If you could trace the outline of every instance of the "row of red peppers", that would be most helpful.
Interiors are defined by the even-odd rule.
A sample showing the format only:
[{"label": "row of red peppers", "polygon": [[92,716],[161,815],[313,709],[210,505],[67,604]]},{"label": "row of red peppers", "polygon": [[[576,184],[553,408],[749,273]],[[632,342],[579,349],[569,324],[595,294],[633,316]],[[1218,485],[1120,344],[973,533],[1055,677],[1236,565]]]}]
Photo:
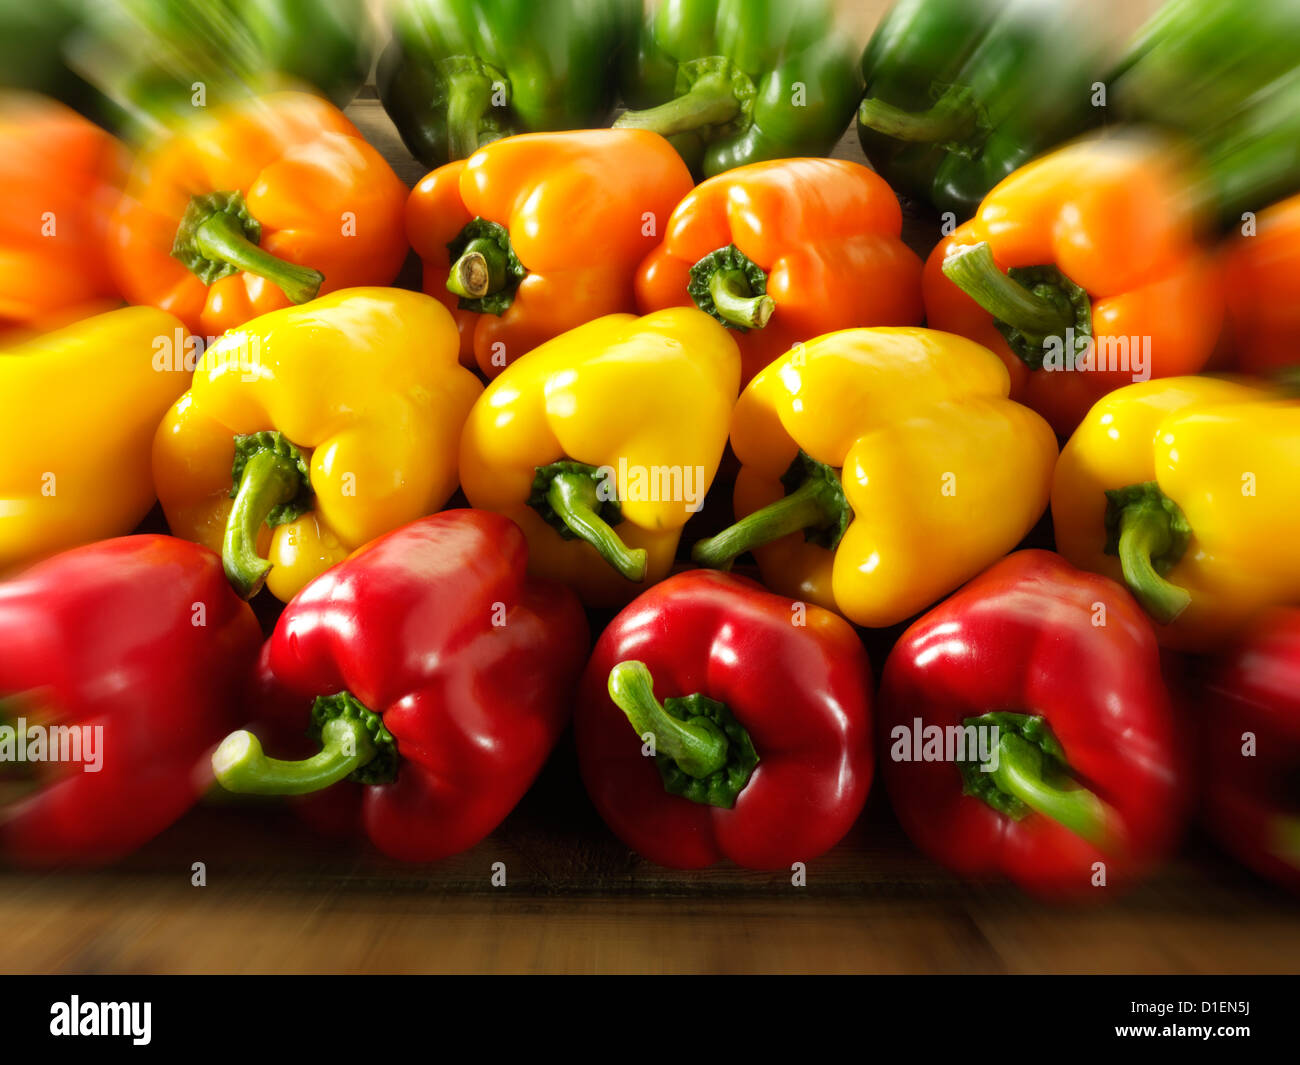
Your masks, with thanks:
[{"label": "row of red peppers", "polygon": [[[163,536],[132,536],[69,551],[0,586],[0,744],[52,742],[57,730],[101,729],[71,762],[13,762],[0,817],[0,849],[19,863],[103,862],[129,853],[179,818],[216,778],[231,791],[302,796],[312,820],[361,827],[382,852],[400,859],[429,862],[470,848],[499,825],[533,782],[576,708],[574,731],[582,777],[598,811],[627,845],[662,865],[696,869],[726,858],[747,868],[778,869],[817,858],[844,837],[865,807],[878,749],[886,787],[901,824],[922,850],[961,875],[1004,875],[1035,893],[1072,897],[1134,881],[1172,851],[1187,823],[1194,775],[1201,779],[1207,825],[1250,867],[1300,887],[1300,611],[1276,617],[1222,662],[1204,688],[1198,730],[1170,700],[1151,623],[1126,589],[1040,550],[1012,554],[912,624],[889,655],[874,705],[871,666],[856,631],[836,614],[773,594],[747,579],[710,571],[685,571],[649,589],[609,623],[590,656],[587,618],[571,590],[526,576],[526,544],[517,526],[499,514],[465,510],[437,513],[380,538],[314,581],[289,603],[264,646],[256,618],[224,578],[219,557],[199,545]],[[267,755],[243,718],[252,717],[280,760]]]}]

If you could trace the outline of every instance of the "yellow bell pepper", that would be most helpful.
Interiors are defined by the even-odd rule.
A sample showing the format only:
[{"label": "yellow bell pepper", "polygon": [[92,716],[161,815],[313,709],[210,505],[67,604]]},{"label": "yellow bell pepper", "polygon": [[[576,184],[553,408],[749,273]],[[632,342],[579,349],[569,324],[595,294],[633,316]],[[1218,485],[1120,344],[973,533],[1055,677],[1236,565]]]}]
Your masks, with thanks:
[{"label": "yellow bell pepper", "polygon": [[619,605],[669,573],[683,526],[701,504],[725,449],[730,414],[740,385],[740,349],[722,325],[694,308],[674,308],[639,318],[624,314],[601,317],[539,346],[506,368],[489,386],[467,419],[461,445],[461,485],[472,506],[505,514],[522,527],[529,544],[529,566],[534,574],[568,584],[591,606]]},{"label": "yellow bell pepper", "polygon": [[159,425],[152,454],[157,491],[173,533],[220,550],[232,585],[249,598],[265,584],[278,599],[287,600],[312,579],[369,540],[440,508],[455,490],[457,444],[465,418],[483,386],[458,360],[459,336],[451,315],[438,301],[419,293],[387,288],[353,288],[260,316],[225,334],[202,355],[190,387]]},{"label": "yellow bell pepper", "polygon": [[726,569],[737,555],[753,550],[766,584],[775,592],[837,611],[861,626],[883,627],[899,623],[959,586],[1016,546],[1046,508],[1057,447],[1052,431],[1038,414],[1007,399],[1011,382],[1004,364],[988,350],[961,337],[918,328],[877,328],[837,331],[798,346],[760,372],[741,395],[733,416],[732,446],[742,465],[734,493],[736,524],[694,547],[693,558],[702,565]]},{"label": "yellow bell pepper", "polygon": [[132,532],[156,499],[150,469],[150,447],[157,422],[190,381],[184,365],[185,332],[178,318],[153,308],[125,308],[94,316],[67,327],[0,350],[0,536],[0,572],[80,544]]},{"label": "yellow bell pepper", "polygon": [[1300,404],[1256,382],[1200,377],[1179,377],[1138,383],[1119,389],[1096,403],[1063,450],[1054,479],[1052,509],[1058,549],[1072,564],[1125,582],[1157,624],[1157,634],[1164,645],[1186,651],[1211,650],[1270,605],[1300,603]]}]

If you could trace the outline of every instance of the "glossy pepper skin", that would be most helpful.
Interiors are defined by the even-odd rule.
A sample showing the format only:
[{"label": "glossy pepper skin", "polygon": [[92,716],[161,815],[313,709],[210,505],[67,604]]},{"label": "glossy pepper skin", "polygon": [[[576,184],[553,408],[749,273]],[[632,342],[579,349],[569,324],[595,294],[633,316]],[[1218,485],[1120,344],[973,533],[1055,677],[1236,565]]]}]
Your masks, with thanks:
[{"label": "glossy pepper skin", "polygon": [[720,462],[739,385],[740,356],[725,328],[696,309],[674,308],[645,316],[611,315],[581,326],[536,349],[492,381],[467,418],[460,448],[460,483],[472,506],[505,514],[519,524],[528,540],[530,572],[572,586],[589,606],[621,605],[669,573],[684,524],[699,509]]},{"label": "glossy pepper skin", "polygon": [[0,336],[14,331],[47,329],[115,306],[119,301],[109,272],[106,243],[107,221],[119,195],[127,164],[126,152],[115,139],[68,108],[47,99],[23,93],[0,92],[0,187],[4,190],[5,208],[0,220]]},{"label": "glossy pepper skin", "polygon": [[1250,233],[1241,233],[1230,242],[1224,259],[1230,339],[1235,366],[1248,374],[1272,375],[1300,365],[1300,194],[1260,212]]},{"label": "glossy pepper skin", "polygon": [[213,110],[141,155],[110,225],[111,261],[118,287],[129,302],[157,306],[177,315],[192,333],[213,338],[260,315],[348,287],[391,283],[408,253],[401,218],[408,189],[353,125],[326,100],[298,93],[280,93]]},{"label": "glossy pepper skin", "polygon": [[1224,315],[1221,272],[1196,236],[1197,219],[1183,198],[1184,176],[1178,162],[1153,142],[1118,140],[1083,140],[1032,162],[1003,181],[987,196],[975,218],[957,229],[933,251],[926,265],[923,283],[928,325],[972,338],[998,354],[1012,375],[1012,397],[1041,413],[1061,436],[1067,436],[1102,395],[1137,380],[1198,372],[1215,348]]},{"label": "glossy pepper skin", "polygon": [[1219,843],[1251,869],[1295,891],[1300,891],[1300,813],[1295,800],[1295,781],[1300,769],[1300,609],[1272,611],[1219,660],[1207,686],[1202,713],[1202,808],[1204,820]]},{"label": "glossy pepper skin", "polygon": [[[1033,549],[1005,558],[908,628],[886,661],[878,703],[883,777],[894,809],[911,840],[931,857],[964,877],[1004,876],[1034,894],[1071,899],[1107,897],[1107,890],[1136,880],[1173,850],[1186,813],[1186,756],[1161,675],[1158,647],[1146,617],[1123,588],[1101,577],[1075,570],[1054,554]],[[972,748],[944,750],[934,743],[935,727],[944,730],[969,726],[984,730],[986,761]],[[968,744],[981,734],[965,732]]]},{"label": "glossy pepper skin", "polygon": [[1054,476],[1052,510],[1057,547],[1073,564],[1125,582],[1156,622],[1160,643],[1179,651],[1211,650],[1267,607],[1300,599],[1300,564],[1294,548],[1300,533],[1295,474],[1300,465],[1300,404],[1253,382],[1186,377],[1132,384],[1099,401],[1064,448]]},{"label": "glossy pepper skin", "polygon": [[165,358],[168,347],[183,343],[184,331],[177,319],[153,308],[124,308],[93,317],[10,346],[0,346],[0,447],[6,458],[0,469],[0,573],[64,549],[131,532],[147,514],[155,500],[150,448],[158,421],[189,384],[184,365]]},{"label": "glossy pepper skin", "polygon": [[773,159],[828,155],[851,119],[862,85],[856,63],[857,45],[836,27],[832,5],[826,0],[806,0],[795,5],[781,0],[666,0],[648,13],[634,49],[630,49],[622,80],[623,100],[630,109],[617,119],[614,126],[650,130],[668,137],[697,174],[707,177],[750,163]]},{"label": "glossy pepper skin", "polygon": [[411,193],[406,209],[406,229],[412,245],[423,262],[423,289],[443,302],[453,314],[461,331],[461,360],[490,378],[543,342],[603,315],[635,310],[634,277],[637,266],[655,244],[675,205],[692,189],[691,177],[664,139],[644,132],[598,130],[517,136],[485,147],[467,160],[449,164],[427,175]]},{"label": "glossy pepper skin", "polygon": [[287,601],[311,579],[367,541],[440,508],[456,489],[457,442],[468,411],[483,389],[476,378],[457,363],[455,325],[440,304],[421,294],[397,289],[361,288],[335,293],[303,306],[274,311],[221,338],[202,354],[190,387],[159,424],[153,446],[154,481],[172,532],[222,552],[229,577],[241,593],[251,597],[265,584],[277,598]]},{"label": "glossy pepper skin", "polygon": [[638,307],[643,313],[671,306],[696,306],[728,326],[742,351],[744,383],[775,358],[800,342],[837,330],[858,326],[917,325],[924,318],[920,290],[921,261],[901,240],[902,212],[892,190],[869,169],[845,160],[799,159],[750,164],[709,179],[687,195],[670,216],[663,242],[643,261],[636,278]]},{"label": "glossy pepper skin", "polygon": [[[574,736],[584,783],[601,816],[628,846],[660,865],[686,869],[702,868],[726,859],[752,869],[789,869],[793,862],[813,860],[835,845],[850,830],[866,800],[873,775],[870,666],[854,629],[834,614],[769,593],[754,582],[725,574],[694,570],[674,576],[641,595],[613,620],[598,642],[581,682]],[[655,755],[646,756],[647,735],[654,736]]]},{"label": "glossy pepper skin", "polygon": [[394,10],[394,38],[381,59],[378,75],[380,98],[411,153],[430,168],[468,157],[491,141],[522,133],[592,128],[605,124],[616,102],[618,63],[641,13],[637,0],[486,0],[402,0]]},{"label": "glossy pepper skin", "polygon": [[856,126],[863,149],[875,168],[901,193],[924,200],[961,220],[970,218],[993,186],[1038,154],[1097,123],[1106,112],[1091,105],[1094,83],[1104,80],[1105,22],[1071,0],[898,0],[877,28],[861,59],[866,87]]},{"label": "glossy pepper skin", "polygon": [[17,762],[12,748],[1,769],[19,795],[0,808],[0,853],[25,865],[100,864],[126,855],[172,824],[197,800],[209,782],[208,757],[215,744],[239,720],[237,712],[261,642],[261,630],[249,607],[228,588],[218,557],[203,547],[169,537],[150,535],[109,540],[65,552],[0,585],[0,723],[15,731],[24,720],[30,744],[37,726],[47,730],[56,725],[97,729],[65,753],[80,754],[81,760]]},{"label": "glossy pepper skin", "polygon": [[304,761],[286,762],[264,756],[260,742],[246,730],[230,735],[212,757],[219,783],[232,791],[303,795],[349,779],[366,786],[349,803],[374,845],[391,857],[408,861],[434,861],[474,846],[501,822],[531,785],[569,719],[573,690],[590,647],[586,619],[575,597],[568,590],[526,578],[526,542],[517,527],[500,515],[457,509],[423,519],[384,536],[310,584],[287,607],[263,650],[258,672],[262,703],[271,726],[299,736],[310,725],[318,752]]},{"label": "glossy pepper skin", "polygon": [[846,330],[812,340],[770,364],[744,390],[732,416],[731,445],[741,463],[734,494],[736,524],[693,547],[692,557],[698,564],[725,569],[743,552],[753,550],[766,585],[776,592],[834,610],[860,626],[887,627],[911,617],[1013,548],[1033,526],[1046,507],[1056,446],[1051,430],[1035,413],[1007,399],[1009,383],[1005,368],[990,352],[963,338],[912,327]]}]

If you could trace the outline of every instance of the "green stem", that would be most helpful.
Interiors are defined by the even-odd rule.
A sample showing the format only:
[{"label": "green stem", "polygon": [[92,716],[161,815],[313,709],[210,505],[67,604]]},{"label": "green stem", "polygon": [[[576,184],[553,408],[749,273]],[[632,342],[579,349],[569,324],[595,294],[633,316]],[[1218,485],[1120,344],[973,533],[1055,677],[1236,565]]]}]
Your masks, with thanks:
[{"label": "green stem", "polygon": [[1055,821],[1082,838],[1103,847],[1108,841],[1108,807],[1096,795],[1064,774],[1049,768],[1049,761],[1040,748],[1014,732],[1002,731],[999,740],[999,765],[991,774],[999,789],[1017,798],[1031,809]]},{"label": "green stem", "polygon": [[447,122],[449,161],[469,158],[480,148],[480,122],[490,106],[493,89],[492,79],[481,73],[462,73],[447,77]]},{"label": "green stem", "polygon": [[1061,335],[1077,321],[1074,313],[1045,301],[997,268],[989,243],[981,242],[974,245],[959,247],[943,261],[942,270],[945,276],[1000,322],[1040,342],[1046,337]]},{"label": "green stem", "polygon": [[316,270],[287,262],[265,251],[247,238],[239,221],[225,212],[214,212],[196,228],[193,235],[194,246],[204,258],[213,262],[223,262],[240,270],[262,277],[278,286],[288,299],[296,305],[316,298],[325,275]]},{"label": "green stem", "polygon": [[744,329],[765,327],[775,309],[775,301],[766,294],[755,296],[748,278],[742,270],[718,270],[709,279],[709,290],[715,309],[725,322]]},{"label": "green stem", "polygon": [[829,499],[823,483],[811,477],[788,495],[739,520],[713,537],[696,542],[690,556],[698,565],[715,569],[729,570],[734,559],[758,546],[766,544],[803,529],[825,526],[835,520],[838,513],[837,501]]},{"label": "green stem", "polygon": [[596,483],[589,477],[577,472],[560,472],[555,474],[547,491],[547,501],[557,516],[574,534],[594,547],[606,561],[628,580],[636,582],[643,581],[646,573],[647,553],[644,549],[629,549],[609,524],[598,515],[599,501]]},{"label": "green stem", "polygon": [[1158,506],[1139,503],[1125,507],[1120,517],[1118,551],[1125,582],[1147,612],[1162,624],[1171,624],[1188,606],[1192,598],[1186,590],[1171,583],[1157,572],[1152,558],[1165,556],[1170,551],[1173,540],[1169,514]]},{"label": "green stem", "polygon": [[610,670],[608,688],[611,699],[625,714],[639,736],[652,735],[656,754],[668,757],[685,773],[694,778],[705,778],[723,768],[727,764],[729,742],[724,732],[711,721],[700,716],[688,722],[679,720],[666,712],[654,695],[652,677],[646,665],[640,661],[630,660],[618,663]]},{"label": "green stem", "polygon": [[658,106],[644,110],[624,112],[614,123],[614,127],[648,130],[667,137],[707,127],[721,125],[733,120],[741,113],[742,107],[730,77],[718,75],[697,80],[690,91]]},{"label": "green stem", "polygon": [[300,466],[295,459],[269,450],[255,452],[247,461],[229,515],[223,539],[223,566],[228,579],[243,598],[249,599],[260,591],[272,566],[257,553],[257,543],[261,528],[275,507],[291,503],[301,491],[303,480]]},{"label": "green stem", "polygon": [[354,718],[340,716],[327,721],[321,729],[322,750],[312,757],[294,762],[267,757],[257,736],[242,729],[227,736],[212,756],[212,767],[219,783],[231,792],[270,795],[298,795],[317,791],[343,780],[376,757],[378,749],[363,723]]},{"label": "green stem", "polygon": [[480,299],[485,296],[502,290],[507,282],[508,255],[495,241],[484,238],[471,240],[461,255],[451,266],[446,286],[449,291],[465,299]]},{"label": "green stem", "polygon": [[976,113],[971,107],[955,104],[945,98],[938,101],[928,110],[921,112],[909,112],[876,98],[867,98],[862,101],[858,114],[860,124],[892,139],[912,143],[943,143],[968,140],[977,131]]}]

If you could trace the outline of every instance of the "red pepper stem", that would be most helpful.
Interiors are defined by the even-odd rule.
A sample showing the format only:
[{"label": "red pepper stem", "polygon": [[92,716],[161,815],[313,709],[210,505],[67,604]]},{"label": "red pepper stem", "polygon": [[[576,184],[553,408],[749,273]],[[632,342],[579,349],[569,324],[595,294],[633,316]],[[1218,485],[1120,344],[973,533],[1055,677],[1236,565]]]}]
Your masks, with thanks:
[{"label": "red pepper stem", "polygon": [[636,111],[625,111],[614,123],[614,127],[648,130],[667,137],[733,121],[741,113],[741,106],[731,78],[722,73],[698,79],[688,92],[653,108]]},{"label": "red pepper stem", "polygon": [[617,664],[609,671],[608,688],[611,699],[624,713],[640,737],[652,737],[656,754],[662,754],[674,761],[683,772],[697,779],[705,778],[723,768],[727,761],[729,741],[724,732],[709,719],[698,717],[686,722],[669,715],[654,695],[652,677],[644,662],[629,660]]},{"label": "red pepper stem", "polygon": [[250,599],[260,591],[272,566],[256,552],[261,527],[276,506],[287,504],[296,498],[302,486],[302,477],[296,460],[265,449],[254,454],[247,462],[225,528],[222,553],[224,571],[229,581],[243,598]]},{"label": "red pepper stem", "polygon": [[1019,799],[1031,809],[1057,822],[1070,831],[1097,846],[1105,846],[1108,841],[1109,808],[1095,794],[1063,774],[1050,771],[1043,750],[1014,732],[1003,731],[999,737],[998,768],[991,773],[999,789]]},{"label": "red pepper stem", "polygon": [[1042,342],[1046,337],[1061,335],[1076,322],[1073,311],[1056,306],[1030,291],[997,267],[989,243],[981,242],[973,245],[957,247],[943,262],[942,269],[945,276],[998,321]]},{"label": "red pepper stem", "polygon": [[743,328],[765,328],[775,309],[775,301],[768,295],[755,296],[748,278],[742,270],[717,270],[709,281],[709,291],[717,313],[729,324]]},{"label": "red pepper stem", "polygon": [[691,558],[699,565],[710,568],[728,570],[736,558],[748,551],[806,528],[823,526],[833,519],[835,511],[828,503],[823,483],[810,478],[788,495],[737,521],[713,537],[697,542],[692,549]]},{"label": "red pepper stem", "polygon": [[1171,543],[1170,519],[1160,506],[1137,503],[1126,507],[1120,516],[1118,552],[1126,584],[1150,616],[1162,624],[1171,624],[1190,604],[1192,598],[1186,590],[1171,583],[1158,573],[1153,563],[1153,557],[1161,557],[1169,551]]},{"label": "red pepper stem", "polygon": [[480,238],[470,242],[460,257],[450,267],[446,288],[455,295],[468,299],[480,299],[506,287],[507,254],[495,241]]},{"label": "red pepper stem", "polygon": [[648,555],[644,549],[629,549],[615,531],[597,512],[599,503],[596,484],[590,477],[577,473],[560,472],[554,475],[545,498],[555,513],[574,534],[589,544],[626,579],[636,582],[645,580]]},{"label": "red pepper stem", "polygon": [[288,299],[295,304],[302,304],[316,297],[325,278],[319,271],[285,261],[265,251],[246,237],[239,220],[224,212],[218,210],[201,223],[194,232],[194,246],[203,257],[214,262],[225,262],[238,269],[262,277],[278,286]]},{"label": "red pepper stem", "polygon": [[285,761],[267,757],[257,736],[242,729],[227,736],[212,756],[212,767],[217,780],[228,791],[249,794],[276,795],[299,795],[317,791],[337,783],[371,761],[377,755],[377,749],[364,724],[354,718],[342,716],[327,721],[321,728],[322,750],[314,756],[298,761]]},{"label": "red pepper stem", "polygon": [[912,143],[941,143],[966,140],[976,132],[977,124],[974,110],[968,106],[955,105],[945,96],[924,112],[909,112],[874,97],[862,100],[857,117],[861,125],[892,139]]}]

